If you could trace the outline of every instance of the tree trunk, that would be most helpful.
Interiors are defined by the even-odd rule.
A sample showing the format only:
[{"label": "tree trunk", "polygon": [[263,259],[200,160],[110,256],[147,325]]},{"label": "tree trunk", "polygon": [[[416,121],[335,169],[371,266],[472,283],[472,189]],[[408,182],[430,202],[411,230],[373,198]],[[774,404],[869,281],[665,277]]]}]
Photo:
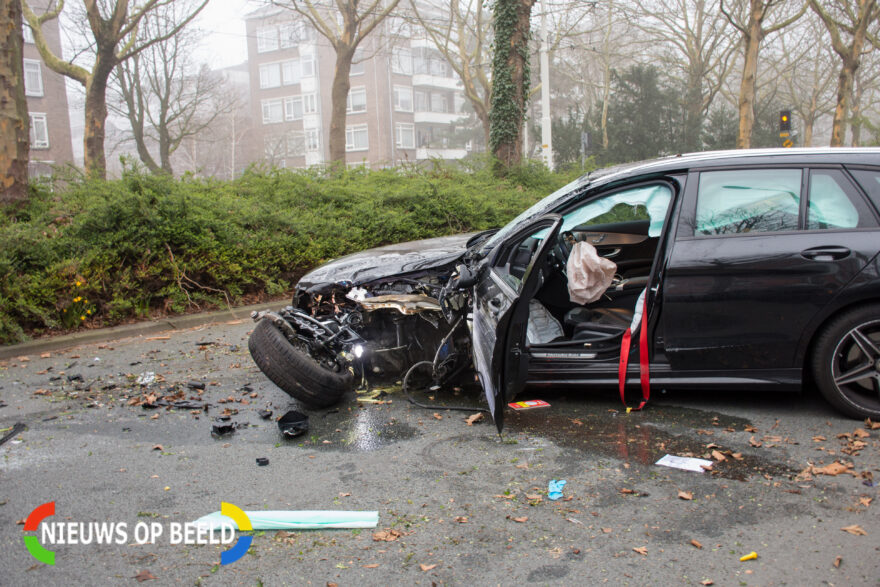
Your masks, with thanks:
[{"label": "tree trunk", "polygon": [[523,123],[525,119],[529,90],[529,63],[528,42],[530,34],[530,19],[532,0],[495,0],[495,56],[493,60],[492,127],[490,138],[492,151],[498,161],[506,168],[520,164],[522,159]]},{"label": "tree trunk", "polygon": [[744,45],[744,63],[739,98],[739,129],[736,146],[740,149],[746,149],[750,148],[751,135],[754,124],[754,105],[756,89],[756,79],[759,48],[762,41],[762,29],[761,25],[764,14],[763,0],[751,0],[751,7],[747,32],[743,37]]},{"label": "tree trunk", "polygon": [[[858,57],[854,58],[850,57],[845,59],[838,78],[837,99],[837,105],[834,113],[830,146],[833,147],[840,147],[844,145],[846,129],[847,117],[849,113],[849,104],[852,93],[853,85],[853,80],[855,72],[858,67]],[[851,55],[858,55],[855,49]]]},{"label": "tree trunk", "polygon": [[346,161],[346,136],[347,100],[350,88],[350,71],[354,50],[349,48],[337,47],[336,52],[336,61],[331,93],[331,105],[330,128],[328,137],[330,162],[335,164],[340,162],[343,166]]},{"label": "tree trunk", "polygon": [[84,160],[86,175],[102,179],[106,179],[106,162],[104,144],[106,130],[105,126],[108,113],[106,99],[108,79],[116,64],[113,58],[98,53],[92,75],[88,79],[86,85],[85,111],[84,148]]},{"label": "tree trunk", "polygon": [[29,118],[24,87],[22,52],[22,16],[20,2],[5,2],[0,12],[0,40],[4,49],[0,58],[0,205],[18,204],[27,200],[29,144]]},{"label": "tree trunk", "polygon": [[854,84],[851,107],[851,147],[860,147],[862,123],[861,106],[862,88],[862,84],[855,80]]}]

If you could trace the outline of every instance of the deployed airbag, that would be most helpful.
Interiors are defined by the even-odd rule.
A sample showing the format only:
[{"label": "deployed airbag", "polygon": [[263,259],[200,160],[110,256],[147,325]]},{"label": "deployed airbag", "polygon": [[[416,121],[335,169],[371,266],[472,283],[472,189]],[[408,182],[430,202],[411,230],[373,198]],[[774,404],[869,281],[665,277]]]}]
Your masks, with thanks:
[{"label": "deployed airbag", "polygon": [[571,302],[583,305],[594,302],[600,298],[610,285],[617,268],[616,264],[608,259],[599,256],[594,246],[586,241],[580,241],[575,243],[567,261],[568,290]]}]

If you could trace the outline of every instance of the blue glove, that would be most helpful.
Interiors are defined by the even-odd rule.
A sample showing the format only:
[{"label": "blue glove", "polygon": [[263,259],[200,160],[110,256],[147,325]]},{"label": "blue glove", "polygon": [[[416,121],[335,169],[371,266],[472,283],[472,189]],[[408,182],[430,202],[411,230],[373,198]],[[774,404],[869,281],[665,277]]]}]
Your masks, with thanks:
[{"label": "blue glove", "polygon": [[548,498],[555,501],[563,497],[562,491],[567,482],[564,480],[551,480],[548,485]]}]

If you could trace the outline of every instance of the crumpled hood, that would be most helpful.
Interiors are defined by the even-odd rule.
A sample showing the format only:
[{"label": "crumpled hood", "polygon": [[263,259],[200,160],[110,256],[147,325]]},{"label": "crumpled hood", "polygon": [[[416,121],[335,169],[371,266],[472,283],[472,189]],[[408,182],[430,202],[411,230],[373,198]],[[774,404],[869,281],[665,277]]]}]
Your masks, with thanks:
[{"label": "crumpled hood", "polygon": [[317,291],[335,283],[346,282],[355,287],[382,278],[432,269],[452,263],[462,256],[466,249],[466,243],[475,233],[456,235],[408,242],[384,246],[363,251],[335,259],[317,268],[303,276],[297,285],[297,289],[309,291]]}]

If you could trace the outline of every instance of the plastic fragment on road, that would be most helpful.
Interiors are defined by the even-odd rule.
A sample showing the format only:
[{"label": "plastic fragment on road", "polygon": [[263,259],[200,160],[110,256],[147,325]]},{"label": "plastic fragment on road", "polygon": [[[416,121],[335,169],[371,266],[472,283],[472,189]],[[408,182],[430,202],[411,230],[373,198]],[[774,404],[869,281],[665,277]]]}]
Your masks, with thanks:
[{"label": "plastic fragment on road", "polygon": [[710,469],[714,463],[709,460],[690,457],[682,457],[666,454],[654,464],[672,468],[703,473],[706,469]]},{"label": "plastic fragment on road", "polygon": [[309,420],[308,416],[295,410],[291,410],[284,414],[278,421],[278,427],[283,434],[288,437],[296,437],[308,431],[309,427]]},{"label": "plastic fragment on road", "polygon": [[748,554],[739,558],[740,562],[746,562],[744,561],[754,560],[758,558],[758,554],[754,551],[753,551]]},{"label": "plastic fragment on road", "polygon": [[[378,511],[290,511],[282,510],[280,511],[244,511],[245,515],[249,518],[253,530],[311,530],[341,528],[375,528],[378,524]],[[205,528],[211,531],[219,530],[223,527],[232,526],[239,529],[235,521],[223,515],[218,511],[199,518],[194,522],[198,528]]]},{"label": "plastic fragment on road", "polygon": [[511,409],[517,410],[550,407],[549,403],[543,400],[526,400],[524,401],[512,402],[508,404]]},{"label": "plastic fragment on road", "polygon": [[548,498],[555,501],[563,497],[563,489],[567,482],[566,480],[554,480],[549,481],[548,486]]}]

